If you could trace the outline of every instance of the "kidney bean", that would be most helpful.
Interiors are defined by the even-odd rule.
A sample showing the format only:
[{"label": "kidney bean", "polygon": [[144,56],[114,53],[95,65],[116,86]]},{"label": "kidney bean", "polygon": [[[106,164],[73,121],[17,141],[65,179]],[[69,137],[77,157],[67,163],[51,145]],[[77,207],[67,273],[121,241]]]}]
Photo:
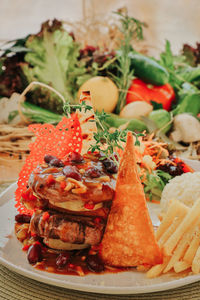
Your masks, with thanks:
[{"label": "kidney bean", "polygon": [[30,223],[31,216],[27,214],[19,214],[15,216],[15,221],[19,223]]},{"label": "kidney bean", "polygon": [[63,168],[63,172],[66,177],[74,178],[74,179],[79,181],[81,180],[81,176],[78,170],[75,166],[68,165]]},{"label": "kidney bean", "polygon": [[118,169],[117,165],[111,160],[107,158],[102,161],[102,162],[108,173],[117,173]]},{"label": "kidney bean", "polygon": [[57,257],[56,261],[56,265],[58,268],[62,268],[66,265],[69,260],[70,256],[68,253],[62,253]]},{"label": "kidney bean", "polygon": [[46,154],[44,157],[44,161],[47,163],[50,163],[51,160],[57,158],[55,156]]},{"label": "kidney bean", "polygon": [[86,262],[89,270],[91,270],[93,272],[100,272],[104,271],[104,265],[99,256],[97,255],[90,255],[88,256],[87,257]]},{"label": "kidney bean", "polygon": [[82,163],[84,159],[80,153],[77,152],[73,152],[69,154],[69,161],[71,162],[78,163]]},{"label": "kidney bean", "polygon": [[36,243],[32,245],[31,245],[28,250],[27,258],[30,264],[34,264],[38,262],[42,261],[43,256],[42,255],[42,249],[40,244]]},{"label": "kidney bean", "polygon": [[101,172],[98,168],[92,167],[90,169],[89,167],[86,171],[84,175],[92,178],[97,178],[101,176]]},{"label": "kidney bean", "polygon": [[57,158],[52,158],[54,159],[50,160],[50,164],[51,166],[60,167],[64,167],[64,164],[61,160]]},{"label": "kidney bean", "polygon": [[58,158],[52,155],[48,155],[48,154],[44,156],[44,161],[52,166],[59,167],[63,167],[64,165],[64,163]]}]

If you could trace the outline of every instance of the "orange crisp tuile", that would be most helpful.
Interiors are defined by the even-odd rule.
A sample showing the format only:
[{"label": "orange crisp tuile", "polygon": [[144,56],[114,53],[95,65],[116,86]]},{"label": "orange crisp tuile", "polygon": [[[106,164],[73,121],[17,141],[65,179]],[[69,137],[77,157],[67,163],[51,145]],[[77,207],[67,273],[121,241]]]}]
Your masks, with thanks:
[{"label": "orange crisp tuile", "polygon": [[[76,113],[69,118],[63,117],[61,121],[55,127],[51,124],[35,124],[29,125],[29,130],[34,132],[36,137],[34,142],[29,145],[30,153],[19,175],[18,183],[18,187],[16,191],[16,206],[19,213],[25,213],[32,214],[34,211],[25,208],[21,202],[22,193],[26,193],[27,189],[28,180],[30,175],[32,171],[39,172],[37,169],[37,165],[44,162],[44,155],[48,154],[56,156],[61,159],[65,158],[68,153],[72,151],[81,152],[82,146],[82,137],[79,119],[78,118]],[[49,180],[49,184],[56,180],[52,177]]]},{"label": "orange crisp tuile", "polygon": [[134,146],[134,142],[132,134],[129,132],[127,136],[127,140],[124,152],[120,162],[119,170],[117,179],[115,196],[113,201],[104,236],[102,241],[100,254],[105,264],[118,267],[132,267],[146,264],[149,265],[154,265],[162,262],[162,255],[154,235],[153,226],[149,214],[142,185],[137,172],[136,161]]}]

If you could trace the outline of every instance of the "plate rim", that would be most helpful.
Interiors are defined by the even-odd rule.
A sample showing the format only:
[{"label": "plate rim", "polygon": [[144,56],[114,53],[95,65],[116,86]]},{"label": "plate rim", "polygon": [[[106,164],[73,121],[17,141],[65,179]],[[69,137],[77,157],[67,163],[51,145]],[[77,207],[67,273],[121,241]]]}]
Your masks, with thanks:
[{"label": "plate rim", "polygon": [[[43,275],[49,272],[41,271],[37,269],[38,273],[33,272],[17,266],[0,257],[0,262],[3,266],[16,273],[26,277],[37,281],[43,283],[57,287],[62,287],[62,288],[92,293],[109,294],[127,295],[142,294],[146,294],[150,293],[170,290],[178,288],[200,281],[200,275],[192,275],[172,281],[161,283],[159,283],[147,286],[141,285],[143,286],[121,287],[109,287],[101,285],[95,285],[83,283],[84,284],[78,283],[60,281],[59,278],[50,278]],[[106,274],[101,275],[97,274],[94,276],[106,276]],[[61,275],[55,274],[56,277]],[[117,275],[116,273],[112,275]],[[187,279],[187,281],[184,280]],[[90,275],[85,275],[88,276]]]},{"label": "plate rim", "polygon": [[[181,287],[195,282],[200,281],[200,274],[194,275],[189,275],[185,277],[166,282],[163,282],[150,285],[132,286],[128,286],[122,287],[112,286],[94,285],[86,283],[76,283],[65,281],[59,279],[60,274],[54,274],[56,278],[51,278],[44,275],[49,273],[47,272],[37,270],[33,268],[33,271],[30,271],[22,267],[16,265],[3,258],[0,252],[0,262],[3,266],[8,268],[8,269],[26,277],[40,282],[63,288],[80,291],[92,293],[109,294],[116,294],[120,295],[129,294],[144,294],[162,291],[165,291]],[[16,186],[16,182],[11,184],[7,189],[0,194],[0,202],[3,198],[5,203],[9,201],[9,195],[15,192]],[[105,279],[106,274],[95,274],[95,276],[104,276]],[[115,273],[116,276],[121,273]],[[89,274],[85,276],[90,276]]]}]

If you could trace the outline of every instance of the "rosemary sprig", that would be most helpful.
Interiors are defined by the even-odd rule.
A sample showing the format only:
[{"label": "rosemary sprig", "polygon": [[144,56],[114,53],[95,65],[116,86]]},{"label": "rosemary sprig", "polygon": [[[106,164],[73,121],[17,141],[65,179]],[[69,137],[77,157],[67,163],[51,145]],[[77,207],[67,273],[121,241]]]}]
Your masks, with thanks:
[{"label": "rosemary sprig", "polygon": [[126,97],[127,91],[130,85],[131,80],[133,79],[133,75],[134,71],[131,67],[131,60],[129,56],[129,52],[133,51],[131,44],[132,39],[143,40],[143,27],[146,24],[132,17],[128,16],[127,11],[122,10],[115,13],[120,17],[121,28],[120,29],[123,35],[123,40],[121,40],[121,44],[120,48],[116,52],[117,57],[116,66],[118,70],[117,76],[112,76],[119,89],[119,97],[116,109],[117,115],[121,110],[125,104]]},{"label": "rosemary sprig", "polygon": [[[90,120],[96,122],[98,130],[98,131],[93,133],[94,141],[95,139],[95,144],[91,145],[89,149],[91,152],[100,151],[105,154],[105,158],[110,158],[117,164],[115,165],[119,165],[119,155],[117,151],[115,150],[118,148],[123,150],[123,145],[126,141],[127,130],[120,130],[116,129],[112,132],[110,132],[108,127],[105,123],[106,118],[109,116],[105,111],[100,112],[96,111],[94,114],[94,120]],[[93,110],[93,106],[87,105],[85,101],[83,101],[79,104],[74,104],[66,103],[63,108],[65,113],[68,117],[72,110],[77,110],[81,111],[86,112],[89,110]],[[133,134],[136,138],[135,145],[140,145],[140,144],[138,137],[144,135],[140,133],[138,134],[137,134],[133,132]],[[115,159],[117,155],[118,159]],[[104,159],[104,157],[101,158]]]}]

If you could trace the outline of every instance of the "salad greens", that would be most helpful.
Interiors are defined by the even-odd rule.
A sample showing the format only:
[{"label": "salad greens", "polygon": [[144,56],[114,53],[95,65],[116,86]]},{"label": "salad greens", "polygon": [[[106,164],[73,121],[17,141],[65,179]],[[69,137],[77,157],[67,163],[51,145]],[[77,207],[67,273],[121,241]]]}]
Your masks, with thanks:
[{"label": "salad greens", "polygon": [[153,170],[152,173],[149,174],[148,172],[146,180],[144,183],[144,190],[145,194],[149,197],[149,200],[153,200],[151,199],[157,200],[155,199],[159,200],[161,196],[163,190],[165,186],[169,181],[172,177],[171,175],[161,170]]}]

